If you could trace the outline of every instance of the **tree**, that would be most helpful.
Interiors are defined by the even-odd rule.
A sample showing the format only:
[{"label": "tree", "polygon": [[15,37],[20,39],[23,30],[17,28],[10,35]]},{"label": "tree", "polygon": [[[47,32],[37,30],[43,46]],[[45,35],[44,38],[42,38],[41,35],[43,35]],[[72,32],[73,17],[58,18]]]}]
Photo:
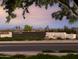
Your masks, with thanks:
[{"label": "tree", "polygon": [[64,30],[70,29],[66,26],[64,26]]},{"label": "tree", "polygon": [[32,30],[32,26],[26,25],[25,24],[24,31],[31,31]]},{"label": "tree", "polygon": [[49,31],[50,29],[48,25],[45,27],[45,31]]},{"label": "tree", "polygon": [[[55,17],[57,20],[59,20],[57,19],[62,20],[65,15],[66,17],[69,21],[70,22],[72,23],[78,19],[78,0],[3,0],[2,4],[0,5],[5,6],[4,9],[4,11],[5,9],[8,14],[9,15],[5,18],[7,18],[7,22],[9,22],[11,19],[16,17],[17,15],[12,12],[16,10],[16,8],[22,8],[23,9],[23,13],[22,13],[24,20],[25,18],[25,13],[29,13],[28,7],[30,7],[34,2],[35,4],[35,5],[40,7],[45,6],[46,10],[48,7],[48,5],[53,6],[53,4],[59,3],[59,8],[60,6],[61,10],[54,13],[52,13],[52,17]],[[71,6],[70,4],[72,1],[73,5]]]},{"label": "tree", "polygon": [[71,28],[69,28],[66,26],[64,26],[64,31],[67,33],[72,33],[77,34],[77,31]]}]

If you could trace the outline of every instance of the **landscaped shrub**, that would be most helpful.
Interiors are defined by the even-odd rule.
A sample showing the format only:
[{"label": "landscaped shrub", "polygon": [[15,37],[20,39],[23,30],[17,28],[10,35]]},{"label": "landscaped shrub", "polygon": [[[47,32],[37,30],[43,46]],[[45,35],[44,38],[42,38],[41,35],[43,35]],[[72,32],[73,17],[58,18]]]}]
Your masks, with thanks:
[{"label": "landscaped shrub", "polygon": [[62,50],[58,52],[63,53],[71,53],[69,52],[73,53],[77,53],[79,51],[71,50]]}]

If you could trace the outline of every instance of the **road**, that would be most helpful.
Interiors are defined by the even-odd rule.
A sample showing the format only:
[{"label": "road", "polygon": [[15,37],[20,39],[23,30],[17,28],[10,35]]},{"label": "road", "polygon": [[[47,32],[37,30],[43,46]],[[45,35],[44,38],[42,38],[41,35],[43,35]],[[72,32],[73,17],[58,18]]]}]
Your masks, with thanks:
[{"label": "road", "polygon": [[61,50],[78,50],[78,49],[77,45],[78,47],[77,43],[0,43],[0,52],[13,52],[18,51],[22,52],[27,51],[37,51],[50,50],[55,51],[58,50],[56,51]]}]

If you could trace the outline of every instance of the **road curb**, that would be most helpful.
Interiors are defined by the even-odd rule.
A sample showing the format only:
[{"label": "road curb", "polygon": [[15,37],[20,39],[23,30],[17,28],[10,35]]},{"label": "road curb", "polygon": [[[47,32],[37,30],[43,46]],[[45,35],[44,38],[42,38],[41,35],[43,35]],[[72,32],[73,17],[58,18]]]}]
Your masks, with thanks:
[{"label": "road curb", "polygon": [[0,43],[78,43],[78,40],[44,40],[42,41],[0,41]]}]

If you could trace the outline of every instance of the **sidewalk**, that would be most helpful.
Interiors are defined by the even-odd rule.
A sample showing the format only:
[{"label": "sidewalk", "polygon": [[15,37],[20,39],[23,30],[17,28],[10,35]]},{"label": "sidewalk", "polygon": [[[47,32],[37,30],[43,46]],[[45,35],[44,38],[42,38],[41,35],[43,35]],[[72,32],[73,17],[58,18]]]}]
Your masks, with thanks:
[{"label": "sidewalk", "polygon": [[10,55],[10,56],[19,54],[20,56],[20,54],[23,55],[30,56],[40,54],[47,54],[51,55],[62,56],[70,54],[74,54],[74,55],[79,53],[45,53],[38,51],[32,51],[30,52],[0,52],[0,54],[9,55]]},{"label": "sidewalk", "polygon": [[0,41],[0,43],[78,43],[78,40],[42,40],[40,41]]}]

